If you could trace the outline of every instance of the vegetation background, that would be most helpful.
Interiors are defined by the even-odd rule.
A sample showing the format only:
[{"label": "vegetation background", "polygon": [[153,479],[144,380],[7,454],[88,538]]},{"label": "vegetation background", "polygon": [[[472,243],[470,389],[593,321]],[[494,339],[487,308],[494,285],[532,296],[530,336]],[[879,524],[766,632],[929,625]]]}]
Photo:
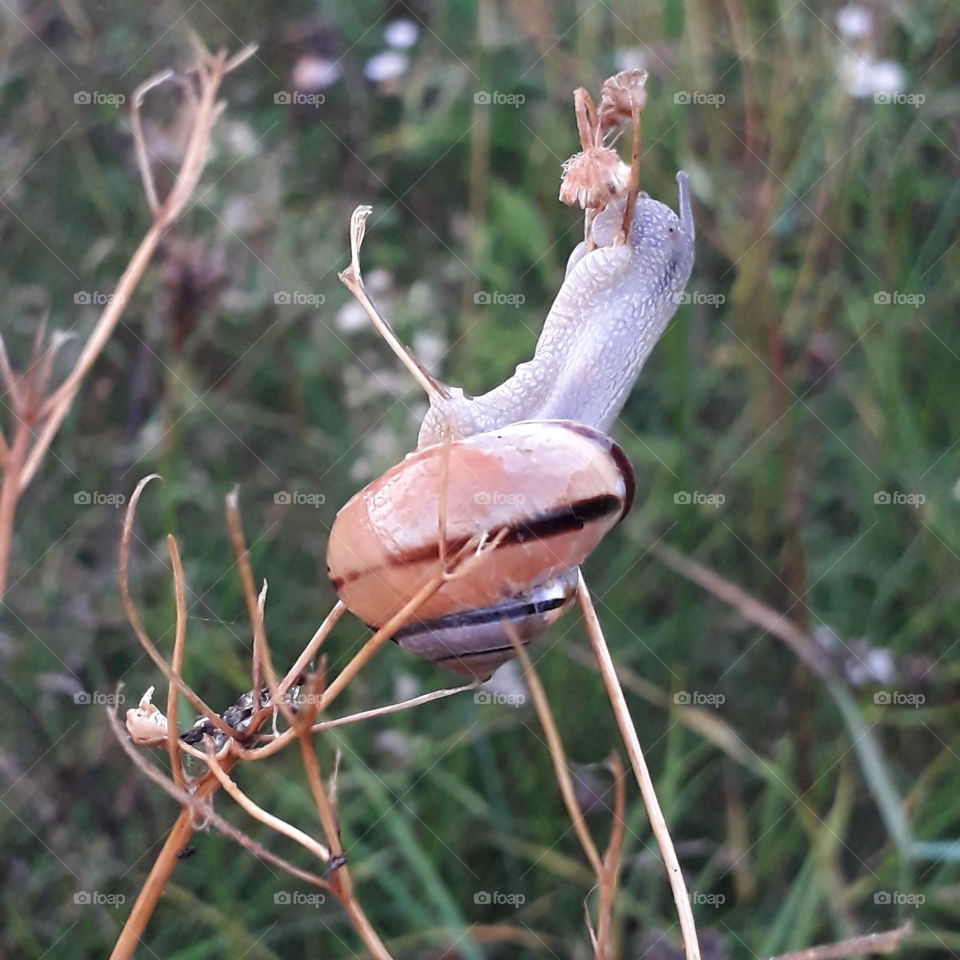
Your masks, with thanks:
[{"label": "vegetation background", "polygon": [[[223,496],[238,483],[255,570],[271,582],[266,624],[278,664],[293,658],[334,600],[325,575],[325,540],[338,505],[412,446],[423,400],[336,281],[347,259],[349,212],[360,202],[375,206],[363,255],[370,286],[403,338],[447,379],[477,393],[500,381],[529,353],[581,228],[577,213],[557,203],[560,163],[576,149],[571,93],[629,65],[650,69],[642,187],[674,206],[676,169],[690,172],[699,234],[690,290],[614,431],[638,471],[638,506],[585,566],[616,659],[631,672],[631,704],[690,885],[707,957],[754,958],[915,920],[905,957],[960,955],[960,668],[960,441],[957,436],[960,165],[960,6],[945,2],[839,4],[593,0],[385,4],[158,0],[152,3],[5,3],[0,30],[0,216],[3,337],[14,360],[23,361],[42,312],[81,342],[149,219],[132,155],[127,101],[134,87],[161,68],[189,65],[188,25],[212,47],[259,43],[259,54],[226,82],[229,104],[197,202],[174,228],[21,505],[9,594],[0,625],[0,956],[105,957],[175,811],[117,750],[98,704],[122,681],[131,700],[157,680],[119,610],[116,563],[122,503],[142,475],[161,473],[142,504],[133,586],[151,634],[170,645],[173,614],[163,535],[178,536],[191,592],[187,676],[211,703],[231,704],[248,683],[250,635],[223,519]],[[326,770],[341,749],[340,815],[361,902],[398,957],[587,957],[582,905],[590,885],[531,706],[484,703],[469,695],[346,729],[319,744]],[[280,903],[294,885],[215,835],[201,834],[154,919],[142,957],[353,957],[357,940],[336,906]],[[534,648],[570,754],[596,789],[618,734],[573,615]],[[677,946],[673,907],[639,799],[631,792],[620,914],[627,957],[670,958]],[[691,556],[791,618],[828,653],[853,714],[779,642],[649,553],[659,542]],[[342,708],[361,709],[449,683],[447,676],[390,646],[351,688]],[[244,770],[243,786],[269,809],[311,830],[312,806],[297,759],[281,758]],[[172,165],[180,151],[174,97],[158,93],[148,104],[151,146]],[[331,671],[364,641],[364,628],[348,617],[328,645]],[[882,804],[904,812],[922,849],[896,841]],[[419,25],[412,46],[389,48],[384,31],[400,17]],[[888,782],[865,774],[864,742],[877,743]],[[600,800],[591,821],[602,838],[610,820]],[[486,924],[487,944],[466,931]]]}]

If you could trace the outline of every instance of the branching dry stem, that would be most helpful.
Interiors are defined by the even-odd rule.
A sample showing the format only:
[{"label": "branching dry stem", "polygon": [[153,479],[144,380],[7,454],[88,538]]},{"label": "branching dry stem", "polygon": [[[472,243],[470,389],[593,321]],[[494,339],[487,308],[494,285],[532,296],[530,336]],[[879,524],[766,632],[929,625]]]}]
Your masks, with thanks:
[{"label": "branching dry stem", "polygon": [[[120,586],[125,612],[143,648],[168,679],[167,747],[174,779],[167,779],[138,756],[138,765],[182,804],[182,809],[136,900],[110,960],[129,960],[152,915],[183,848],[195,828],[198,817],[208,820],[213,816],[207,801],[221,787],[252,817],[305,847],[336,872],[324,884],[338,899],[370,953],[379,960],[391,957],[355,898],[351,878],[344,865],[333,789],[325,793],[310,738],[314,730],[357,720],[359,716],[315,724],[315,715],[327,709],[383,644],[414,615],[420,605],[447,582],[464,575],[501,541],[502,534],[485,543],[478,539],[470,542],[367,642],[326,690],[316,674],[307,674],[307,710],[297,715],[285,697],[291,685],[298,680],[342,613],[342,605],[335,606],[281,682],[277,682],[263,622],[266,583],[258,596],[241,523],[236,491],[228,495],[226,505],[227,522],[254,637],[255,658],[270,694],[269,707],[258,706],[258,685],[251,692],[254,711],[242,731],[233,729],[193,691],[181,676],[186,626],[186,591],[178,547],[172,537],[168,537],[176,610],[175,640],[171,664],[164,659],[144,629],[130,595],[128,579],[130,543],[139,500],[152,475],[138,483],[126,512],[120,548]],[[303,831],[269,813],[243,793],[228,773],[238,760],[261,759],[279,751],[296,737],[301,743],[301,754],[327,844],[321,844]],[[205,751],[197,750],[176,736],[176,708],[178,692],[227,739],[219,754],[214,754],[209,739]],[[280,710],[289,728],[256,747],[258,726],[275,710]],[[205,763],[209,772],[188,785],[183,782],[179,751],[188,753]],[[438,691],[413,700],[367,712],[367,716],[403,709],[475,687],[469,684],[452,691]],[[295,877],[316,877],[296,869]],[[236,839],[236,829],[223,830]],[[243,844],[254,850],[254,840]]]},{"label": "branching dry stem", "polygon": [[[12,400],[12,439],[0,438],[0,601],[6,591],[17,502],[37,472],[82,383],[112,335],[167,230],[179,218],[189,204],[208,161],[212,129],[225,104],[216,99],[224,76],[255,52],[251,46],[230,58],[224,50],[212,55],[196,42],[198,60],[193,72],[199,92],[195,92],[193,83],[182,82],[169,70],[150,78],[133,93],[131,119],[135,153],[153,221],[126,267],[72,367],[59,386],[44,398],[56,351],[64,338],[55,334],[44,347],[38,335],[30,365],[24,374],[15,375],[4,350],[0,347],[0,374]],[[166,198],[159,200],[154,182],[139,111],[146,93],[175,78],[186,93],[190,120],[190,131],[184,155],[173,185]]]}]

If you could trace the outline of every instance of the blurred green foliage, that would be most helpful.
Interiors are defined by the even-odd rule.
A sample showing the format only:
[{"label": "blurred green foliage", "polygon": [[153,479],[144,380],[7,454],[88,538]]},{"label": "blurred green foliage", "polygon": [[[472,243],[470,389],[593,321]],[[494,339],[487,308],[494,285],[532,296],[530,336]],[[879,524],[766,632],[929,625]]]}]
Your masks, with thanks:
[{"label": "blurred green foliage", "polygon": [[[556,199],[560,163],[577,148],[570,96],[640,57],[651,73],[644,127],[643,188],[674,205],[676,169],[691,173],[699,235],[690,294],[651,360],[615,432],[638,470],[638,506],[585,567],[616,659],[672,703],[685,692],[701,713],[630,698],[713,957],[760,957],[915,919],[918,933],[902,955],[934,958],[960,953],[960,873],[954,859],[914,859],[897,850],[863,774],[854,731],[822,685],[776,640],[651,557],[649,545],[663,541],[704,563],[821,638],[833,636],[832,654],[920,841],[960,838],[958,476],[960,126],[955,3],[872,4],[865,36],[839,29],[835,4],[547,2],[185,4],[33,3],[7,9],[0,34],[0,163],[4,340],[15,363],[24,361],[40,315],[82,340],[149,220],[131,150],[128,110],[110,101],[166,66],[189,66],[188,24],[212,47],[259,43],[259,54],[226,82],[227,108],[197,202],[171,233],[20,506],[11,587],[1,626],[0,953],[6,957],[106,956],[176,809],[120,753],[97,706],[74,703],[77,691],[110,693],[120,680],[130,701],[157,679],[121,614],[115,577],[121,510],[81,500],[129,495],[142,475],[162,473],[141,504],[132,584],[148,630],[169,647],[173,616],[164,535],[177,535],[191,592],[187,677],[210,703],[229,705],[249,683],[250,634],[223,520],[223,497],[237,483],[256,574],[270,580],[267,627],[276,663],[291,660],[334,600],[324,572],[325,537],[339,504],[413,445],[423,401],[371,330],[353,325],[336,272],[346,264],[348,214],[360,202],[375,206],[363,254],[367,276],[404,340],[437,357],[443,378],[477,392],[496,384],[529,354],[581,225]],[[346,729],[317,743],[326,772],[341,750],[340,817],[362,904],[399,957],[588,957],[581,905],[591,888],[532,709],[476,704],[469,695]],[[143,957],[354,957],[357,939],[337,907],[276,905],[275,894],[298,887],[218,836],[201,833],[150,927]],[[580,622],[571,615],[534,648],[572,760],[598,765],[620,742],[597,676],[583,662]],[[620,916],[626,956],[665,957],[676,942],[673,906],[639,800],[631,790]],[[242,770],[242,785],[266,807],[311,831],[319,829],[298,761],[286,756]],[[390,646],[337,707],[359,711],[449,680]],[[364,65],[385,47],[384,26],[403,15],[422,24],[405,73],[393,83],[367,80]],[[306,58],[334,60],[342,73],[316,105],[279,102]],[[165,90],[148,99],[151,145],[172,165],[177,155],[176,95]],[[898,97],[851,94],[875,60],[903,71]],[[327,646],[331,675],[365,639],[363,626],[347,618]],[[470,923],[512,925],[517,941],[482,944],[463,933]],[[77,904],[82,891],[126,896],[125,906]],[[474,902],[480,890],[525,897],[522,907]],[[320,506],[275,503],[279,491],[313,494]],[[524,99],[519,105],[477,102],[493,92]],[[481,290],[524,302],[477,304]],[[601,838],[609,824],[602,807],[590,820]],[[299,853],[253,829],[286,856]]]}]

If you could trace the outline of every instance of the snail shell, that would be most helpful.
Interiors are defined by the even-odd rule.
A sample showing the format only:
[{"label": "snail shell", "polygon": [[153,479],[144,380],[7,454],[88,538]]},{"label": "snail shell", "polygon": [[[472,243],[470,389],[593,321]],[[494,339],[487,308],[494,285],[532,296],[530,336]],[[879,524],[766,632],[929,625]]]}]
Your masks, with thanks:
[{"label": "snail shell", "polygon": [[[462,576],[444,582],[394,637],[403,648],[463,675],[485,678],[513,653],[505,622],[525,641],[540,632],[569,606],[575,586],[575,569],[631,507],[634,489],[633,471],[619,447],[597,429],[569,421],[543,420],[520,422],[444,444],[419,449],[354,496],[338,513],[328,542],[328,574],[345,607],[376,629],[401,610],[428,579],[443,571],[442,554],[449,558],[475,538],[501,540]],[[445,517],[444,550],[439,549],[441,517]]]}]

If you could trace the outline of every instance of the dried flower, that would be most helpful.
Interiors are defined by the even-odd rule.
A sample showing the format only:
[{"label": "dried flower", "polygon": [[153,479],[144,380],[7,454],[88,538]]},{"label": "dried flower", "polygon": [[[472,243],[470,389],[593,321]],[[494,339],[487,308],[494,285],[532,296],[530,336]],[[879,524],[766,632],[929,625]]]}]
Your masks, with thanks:
[{"label": "dried flower", "polygon": [[611,132],[618,133],[632,122],[635,114],[639,116],[646,104],[647,94],[645,87],[648,77],[647,71],[642,69],[634,69],[620,72],[604,81],[601,91],[601,100],[598,115],[601,131],[605,134]]},{"label": "dried flower", "polygon": [[604,147],[595,147],[571,157],[564,163],[559,196],[560,201],[569,205],[577,204],[582,208],[603,208],[614,199],[625,196],[628,187],[630,168],[623,163],[615,150]]}]

